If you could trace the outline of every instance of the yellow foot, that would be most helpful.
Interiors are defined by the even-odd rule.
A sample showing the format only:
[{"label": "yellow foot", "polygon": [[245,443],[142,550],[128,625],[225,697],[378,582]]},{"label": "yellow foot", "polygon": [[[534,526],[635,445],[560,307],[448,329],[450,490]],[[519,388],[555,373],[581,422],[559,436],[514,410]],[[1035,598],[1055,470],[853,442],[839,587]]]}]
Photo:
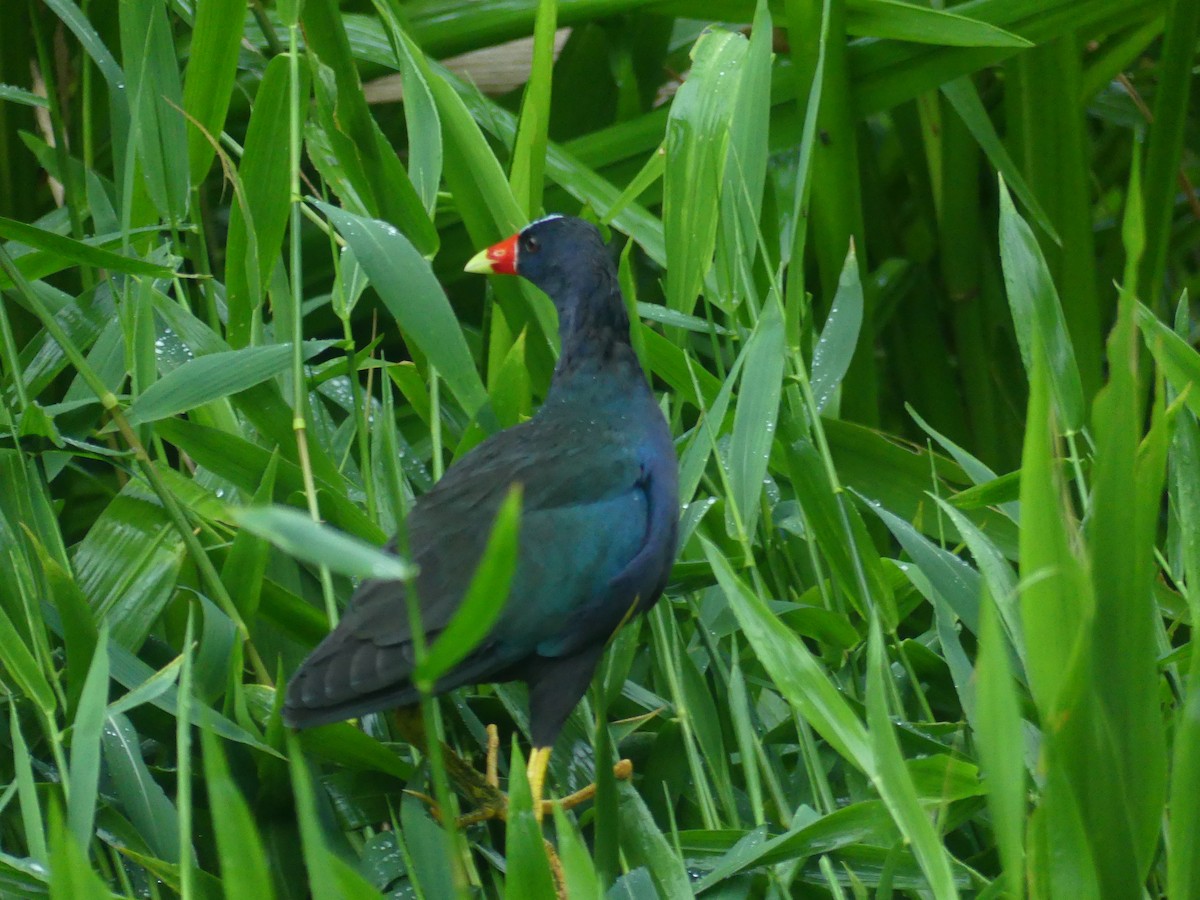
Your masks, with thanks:
[{"label": "yellow foot", "polygon": [[[456,825],[461,828],[492,820],[507,821],[508,809],[508,797],[497,789],[495,795],[485,795],[475,794],[472,798],[476,804],[476,809],[457,818]],[[594,798],[598,787],[593,783],[562,798],[555,800],[541,800],[538,821],[552,814],[556,806],[564,810],[572,809]],[[422,801],[428,806],[432,815],[440,822],[442,818],[440,809],[432,796],[406,789],[405,793]],[[622,759],[613,767],[614,777],[619,780],[632,779],[633,769],[630,759]],[[489,770],[489,785],[497,787],[490,779],[491,774]]]},{"label": "yellow foot", "polygon": [[[498,764],[499,750],[499,735],[495,725],[487,725],[487,752],[485,772],[482,776],[447,747],[443,746],[447,771],[457,790],[475,809],[455,820],[459,828],[495,819],[506,821],[508,812],[508,798],[499,788]],[[552,814],[555,804],[566,811],[595,797],[596,787],[594,783],[559,800],[542,800],[542,794],[551,751],[550,747],[536,747],[531,750],[527,768],[527,777],[534,805],[535,816],[540,823],[546,815]],[[621,781],[632,778],[632,763],[624,758],[614,766],[614,776]],[[428,805],[435,818],[442,820],[441,811],[433,798],[419,792],[405,791]]]}]

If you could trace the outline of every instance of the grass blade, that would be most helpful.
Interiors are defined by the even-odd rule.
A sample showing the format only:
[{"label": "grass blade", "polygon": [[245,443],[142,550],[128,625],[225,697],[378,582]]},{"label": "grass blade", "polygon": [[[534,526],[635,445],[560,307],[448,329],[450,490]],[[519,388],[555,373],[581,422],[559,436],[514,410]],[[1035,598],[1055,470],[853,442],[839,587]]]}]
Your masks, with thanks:
[{"label": "grass blade", "polygon": [[907,769],[888,713],[884,683],[888,668],[885,662],[882,631],[876,617],[871,622],[867,667],[867,717],[876,768],[873,778],[875,785],[905,838],[909,842],[928,880],[931,892],[935,898],[957,898],[958,894],[949,862],[949,856],[918,800],[917,793]]},{"label": "grass blade", "polygon": [[738,516],[733,532],[747,538],[754,533],[758,520],[762,491],[779,411],[785,356],[785,346],[783,324],[779,303],[773,296],[768,302],[744,350],[746,361],[744,365],[734,415],[733,432],[729,451],[730,485]]},{"label": "grass blade", "polygon": [[[250,388],[286,371],[291,358],[292,344],[286,343],[212,353],[190,360],[152,384],[127,409],[127,421],[133,426],[174,416],[210,402]],[[330,346],[332,341],[305,342],[303,349],[305,357],[313,356]]]},{"label": "grass blade", "polygon": [[109,666],[106,624],[101,624],[99,638],[82,692],[72,731],[70,762],[70,792],[67,811],[68,826],[78,848],[85,851],[91,841],[100,777],[101,736],[105,718],[105,702],[108,690]]},{"label": "grass blade", "polygon": [[215,735],[207,729],[201,729],[200,734],[203,750],[205,783],[221,864],[222,885],[227,895],[273,900],[275,896],[259,831],[243,796],[232,778],[225,756]]},{"label": "grass blade", "polygon": [[333,571],[352,576],[404,580],[415,575],[415,566],[393,555],[315,522],[305,513],[290,507],[275,506],[271,507],[237,509],[235,517],[241,526],[270,541],[290,554],[316,565],[326,565]]},{"label": "grass blade", "polygon": [[202,181],[211,166],[215,150],[197,125],[216,138],[223,129],[237,71],[238,49],[241,40],[247,0],[218,0],[197,5],[190,56],[183,88],[183,108],[194,122],[187,132],[187,144],[191,184],[196,185]]},{"label": "grass blade", "polygon": [[414,246],[392,226],[378,220],[364,218],[318,201],[319,206],[346,239],[375,288],[404,333],[424,354],[470,416],[486,419],[491,415],[486,393],[450,304],[428,265]]},{"label": "grass blade", "polygon": [[1002,179],[1000,191],[1000,243],[1006,289],[1027,375],[1032,378],[1031,370],[1034,365],[1035,344],[1040,347],[1049,367],[1048,374],[1057,412],[1066,431],[1078,432],[1084,424],[1084,407],[1081,381],[1057,292],[1035,237],[1029,227],[1016,211]]}]

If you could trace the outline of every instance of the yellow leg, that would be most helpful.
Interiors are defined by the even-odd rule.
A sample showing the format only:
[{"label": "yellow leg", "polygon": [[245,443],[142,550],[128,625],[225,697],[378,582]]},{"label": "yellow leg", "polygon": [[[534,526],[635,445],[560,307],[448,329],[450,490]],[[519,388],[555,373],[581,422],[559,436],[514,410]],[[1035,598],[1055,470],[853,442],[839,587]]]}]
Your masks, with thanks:
[{"label": "yellow leg", "polygon": [[[544,811],[549,813],[553,805],[558,805],[565,811],[590,800],[595,796],[597,789],[596,783],[592,783],[581,789],[556,801],[544,801],[543,806]],[[633,773],[633,769],[631,761],[627,759],[623,759],[613,766],[614,777],[618,780],[631,780]]]},{"label": "yellow leg", "polygon": [[552,749],[551,747],[534,747],[531,752],[527,767],[527,777],[533,802],[533,809],[538,823],[542,821],[544,811],[543,807],[542,798],[546,772]]},{"label": "yellow leg", "polygon": [[486,726],[487,738],[487,751],[485,780],[490,786],[498,788],[499,784],[498,769],[499,741],[498,730],[495,724],[490,724]]}]

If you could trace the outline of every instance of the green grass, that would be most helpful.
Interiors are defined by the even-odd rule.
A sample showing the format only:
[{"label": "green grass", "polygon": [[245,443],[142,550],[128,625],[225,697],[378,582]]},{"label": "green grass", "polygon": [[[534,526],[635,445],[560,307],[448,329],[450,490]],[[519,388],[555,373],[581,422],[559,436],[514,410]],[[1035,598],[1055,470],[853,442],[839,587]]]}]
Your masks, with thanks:
[{"label": "green grass", "polygon": [[[546,821],[571,897],[1200,897],[1200,651],[1200,355],[1195,351],[1200,232],[1191,185],[1200,180],[1199,6],[1189,0],[970,0],[944,8],[879,0],[470,2],[51,0],[8,9],[0,44],[0,675],[4,696],[0,762],[0,895],[18,897],[547,897],[555,892],[523,777],[528,728],[522,687],[481,685],[424,705],[425,721],[481,766],[486,723],[499,724],[512,822],[445,831],[406,787],[454,807],[442,764],[403,745],[383,715],[291,735],[280,722],[281,684],[336,619],[357,577],[408,570],[376,549],[447,466],[490,433],[527,417],[545,394],[557,350],[552,306],[525,283],[463,276],[468,256],[547,210],[587,215],[612,230],[640,354],[676,436],[683,498],[681,554],[664,601],[616,639],[552,759],[549,789],[559,797],[598,779],[596,801]],[[430,682],[477,638],[510,571],[519,508],[507,505],[451,643],[423,647],[422,674]],[[532,75],[506,96],[486,96],[439,61],[525,35],[534,37]],[[370,105],[365,84],[398,73],[406,101]],[[632,784],[611,776],[618,755],[634,760]],[[573,29],[556,62],[554,28]]]}]

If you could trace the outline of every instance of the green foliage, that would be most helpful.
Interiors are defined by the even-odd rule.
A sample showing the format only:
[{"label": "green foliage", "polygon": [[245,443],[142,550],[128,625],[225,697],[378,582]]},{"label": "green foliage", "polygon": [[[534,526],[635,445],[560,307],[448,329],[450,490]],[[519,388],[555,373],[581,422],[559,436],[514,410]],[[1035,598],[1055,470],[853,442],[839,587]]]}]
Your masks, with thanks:
[{"label": "green foliage", "polygon": [[[1200,94],[1195,83],[1200,14],[1191,0],[980,0],[928,7],[889,0],[643,0],[255,1],[53,0],[7,9],[0,47],[0,665],[5,694],[0,771],[0,896],[529,897],[628,897],[1190,897],[1200,892],[1200,644],[1200,362],[1196,332]],[[452,749],[481,765],[486,722],[500,725],[500,777],[513,799],[509,824],[444,829],[418,793],[454,811],[438,743],[426,760],[385,715],[289,734],[279,718],[283,684],[364,576],[407,577],[410,563],[377,549],[447,466],[490,433],[526,418],[545,395],[558,349],[552,305],[528,284],[462,277],[464,261],[545,210],[587,215],[613,233],[638,351],[677,436],[683,499],[680,558],[663,602],[617,636],[549,764],[550,797],[599,783],[594,800],[535,822],[522,759],[529,727],[522,688],[480,684],[424,706],[423,719]],[[485,633],[510,582],[520,512],[518,492],[503,507],[463,612],[420,658],[429,683]],[[478,50],[524,54],[530,73],[484,93],[452,55]],[[613,778],[618,758],[633,760],[633,782]]]}]

